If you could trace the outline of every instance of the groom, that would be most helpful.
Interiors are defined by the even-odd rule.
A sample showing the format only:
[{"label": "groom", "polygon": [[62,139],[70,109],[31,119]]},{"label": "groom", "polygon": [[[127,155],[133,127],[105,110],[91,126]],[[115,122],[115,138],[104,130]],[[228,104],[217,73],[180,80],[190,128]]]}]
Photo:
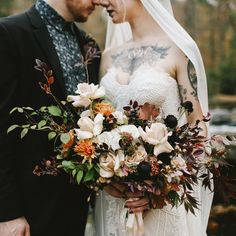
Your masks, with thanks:
[{"label": "groom", "polygon": [[[74,22],[85,22],[95,7],[92,0],[38,0],[32,8],[24,13],[4,19],[0,21],[0,109],[0,220],[0,236],[83,236],[88,211],[87,198],[90,192],[83,186],[77,186],[70,184],[66,176],[62,175],[55,177],[47,176],[37,177],[32,174],[35,165],[40,163],[44,159],[48,159],[53,151],[53,144],[49,142],[44,134],[33,133],[20,140],[18,133],[6,134],[7,128],[13,124],[19,124],[19,118],[9,115],[9,111],[15,106],[30,106],[36,108],[52,104],[52,100],[39,88],[39,82],[44,82],[42,74],[34,69],[35,59],[39,59],[44,62],[53,70],[55,79],[52,89],[55,96],[62,100],[75,91],[78,82],[86,82],[86,75],[85,68],[77,65],[82,61],[82,56],[85,52],[84,47],[88,40],[84,33],[75,26]],[[98,83],[98,75],[99,59],[94,59],[88,67],[90,82]]]}]

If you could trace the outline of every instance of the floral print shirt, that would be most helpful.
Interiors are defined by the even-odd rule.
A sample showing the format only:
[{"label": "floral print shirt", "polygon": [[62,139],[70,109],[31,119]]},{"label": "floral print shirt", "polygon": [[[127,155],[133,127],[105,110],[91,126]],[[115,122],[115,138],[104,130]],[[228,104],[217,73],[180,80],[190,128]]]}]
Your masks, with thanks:
[{"label": "floral print shirt", "polygon": [[77,84],[82,82],[86,82],[86,72],[85,67],[83,63],[83,57],[79,45],[78,39],[76,36],[74,23],[65,21],[56,11],[43,0],[38,0],[35,6],[46,26],[51,37],[61,65],[67,94],[73,94],[77,88]]}]

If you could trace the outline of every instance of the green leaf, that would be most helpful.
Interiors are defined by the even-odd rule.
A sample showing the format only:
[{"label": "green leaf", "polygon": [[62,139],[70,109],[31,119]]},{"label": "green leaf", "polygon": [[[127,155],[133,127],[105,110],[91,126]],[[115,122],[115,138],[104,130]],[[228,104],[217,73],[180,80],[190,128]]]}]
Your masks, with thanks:
[{"label": "green leaf", "polygon": [[87,168],[85,164],[83,165],[81,164],[77,166],[77,171],[81,170],[86,171],[87,171]]},{"label": "green leaf", "polygon": [[83,171],[79,171],[76,176],[76,180],[79,185],[83,177]]},{"label": "green leaf", "polygon": [[24,107],[22,108],[28,110],[33,111],[34,109],[30,107]]},{"label": "green leaf", "polygon": [[71,161],[63,161],[62,164],[63,168],[67,170],[69,169],[72,170],[76,168],[75,164]]},{"label": "green leaf", "polygon": [[41,113],[42,112],[46,112],[47,111],[47,107],[45,106],[44,106],[40,108]]},{"label": "green leaf", "polygon": [[62,135],[61,133],[60,139],[62,143],[66,144],[70,141],[70,137],[69,133],[63,133]]},{"label": "green leaf", "polygon": [[57,132],[52,132],[48,133],[48,140],[52,140],[54,137],[55,139],[56,133]]},{"label": "green leaf", "polygon": [[16,128],[20,126],[18,125],[13,125],[9,127],[7,131],[7,134],[14,130]]},{"label": "green leaf", "polygon": [[75,168],[72,172],[72,175],[74,178],[77,172],[77,170]]},{"label": "green leaf", "polygon": [[49,108],[48,106],[49,113],[54,116],[61,116],[62,114],[61,110],[59,110],[61,109],[56,106],[50,106]]},{"label": "green leaf", "polygon": [[94,177],[94,169],[92,169],[88,171],[85,176],[84,181],[85,182],[92,180]]},{"label": "green leaf", "polygon": [[18,107],[17,109],[19,113],[23,113],[24,111],[22,108]]},{"label": "green leaf", "polygon": [[32,129],[36,129],[37,126],[36,125],[32,125],[31,128]]},{"label": "green leaf", "polygon": [[24,128],[21,133],[21,139],[23,139],[28,132],[28,129],[26,128]]},{"label": "green leaf", "polygon": [[20,127],[25,128],[29,128],[30,126],[30,124],[26,124],[28,125],[23,125]]},{"label": "green leaf", "polygon": [[61,160],[63,159],[62,155],[58,154],[56,157],[56,159]]},{"label": "green leaf", "polygon": [[92,163],[87,166],[89,171],[94,167],[94,164]]},{"label": "green leaf", "polygon": [[18,109],[18,107],[14,107],[10,112],[10,114],[11,114]]},{"label": "green leaf", "polygon": [[94,168],[98,174],[99,172],[100,174],[100,169],[98,165],[96,164],[95,164]]},{"label": "green leaf", "polygon": [[44,126],[45,126],[47,122],[45,121],[47,120],[41,120],[38,124],[38,128],[40,129]]}]

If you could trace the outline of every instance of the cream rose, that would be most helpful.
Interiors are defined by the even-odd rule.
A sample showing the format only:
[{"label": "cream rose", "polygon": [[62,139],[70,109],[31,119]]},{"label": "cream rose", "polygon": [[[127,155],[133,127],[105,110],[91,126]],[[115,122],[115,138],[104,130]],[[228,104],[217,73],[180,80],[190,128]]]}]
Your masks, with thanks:
[{"label": "cream rose", "polygon": [[167,129],[165,125],[161,123],[153,123],[150,128],[148,127],[146,127],[145,132],[140,126],[138,129],[141,136],[144,141],[152,145],[154,145],[154,155],[158,155],[161,153],[165,153],[163,152],[170,153],[173,149],[173,147],[169,144],[168,139],[168,137],[170,134]]},{"label": "cream rose", "polygon": [[124,160],[124,156],[123,152],[118,152],[117,156],[116,154],[112,152],[107,153],[109,154],[103,156],[99,158],[100,172],[100,176],[104,178],[110,178],[114,176],[115,175],[122,177],[123,175],[121,168],[120,169],[121,164]]},{"label": "cream rose", "polygon": [[136,166],[146,158],[147,154],[144,147],[143,146],[139,146],[136,152],[131,156],[127,156],[125,157],[125,161],[124,163],[129,167]]},{"label": "cream rose", "polygon": [[128,133],[132,135],[133,139],[138,139],[140,137],[140,133],[137,127],[133,125],[123,125],[117,128],[120,133],[124,133],[122,132]]},{"label": "cream rose", "polygon": [[67,100],[71,102],[73,101],[72,105],[75,107],[88,107],[92,102],[92,100],[100,98],[104,96],[105,96],[105,88],[102,86],[100,87],[97,85],[85,83],[79,83],[75,92],[75,93],[79,95],[75,96],[69,95],[67,98]]},{"label": "cream rose", "polygon": [[124,115],[124,113],[120,111],[116,111],[111,114],[117,119],[117,124],[121,125],[126,124],[128,123],[128,119],[126,115]]},{"label": "cream rose", "polygon": [[97,114],[95,118],[94,117],[94,121],[92,120],[88,117],[84,117],[80,118],[78,122],[77,123],[80,128],[81,129],[75,129],[77,136],[78,139],[88,139],[98,135],[102,132],[103,126],[103,122],[104,118],[101,114]]}]

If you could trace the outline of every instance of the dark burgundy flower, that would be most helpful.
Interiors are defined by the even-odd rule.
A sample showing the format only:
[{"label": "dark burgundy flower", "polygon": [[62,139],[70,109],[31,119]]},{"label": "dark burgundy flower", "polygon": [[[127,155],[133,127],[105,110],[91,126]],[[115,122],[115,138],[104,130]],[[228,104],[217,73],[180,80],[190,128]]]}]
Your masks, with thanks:
[{"label": "dark burgundy flower", "polygon": [[169,165],[171,160],[170,155],[170,153],[162,153],[160,154],[159,154],[157,158],[158,158],[158,160],[162,161],[165,165]]},{"label": "dark burgundy flower", "polygon": [[188,112],[189,113],[193,112],[193,105],[191,101],[187,101],[183,103],[182,104],[182,105]]},{"label": "dark burgundy flower", "polygon": [[142,162],[138,165],[137,169],[139,174],[142,179],[146,179],[150,178],[151,168],[151,166],[149,162],[144,162],[146,161]]},{"label": "dark burgundy flower", "polygon": [[176,127],[178,123],[178,122],[177,118],[173,115],[168,115],[164,120],[167,127],[171,128],[171,129]]}]

